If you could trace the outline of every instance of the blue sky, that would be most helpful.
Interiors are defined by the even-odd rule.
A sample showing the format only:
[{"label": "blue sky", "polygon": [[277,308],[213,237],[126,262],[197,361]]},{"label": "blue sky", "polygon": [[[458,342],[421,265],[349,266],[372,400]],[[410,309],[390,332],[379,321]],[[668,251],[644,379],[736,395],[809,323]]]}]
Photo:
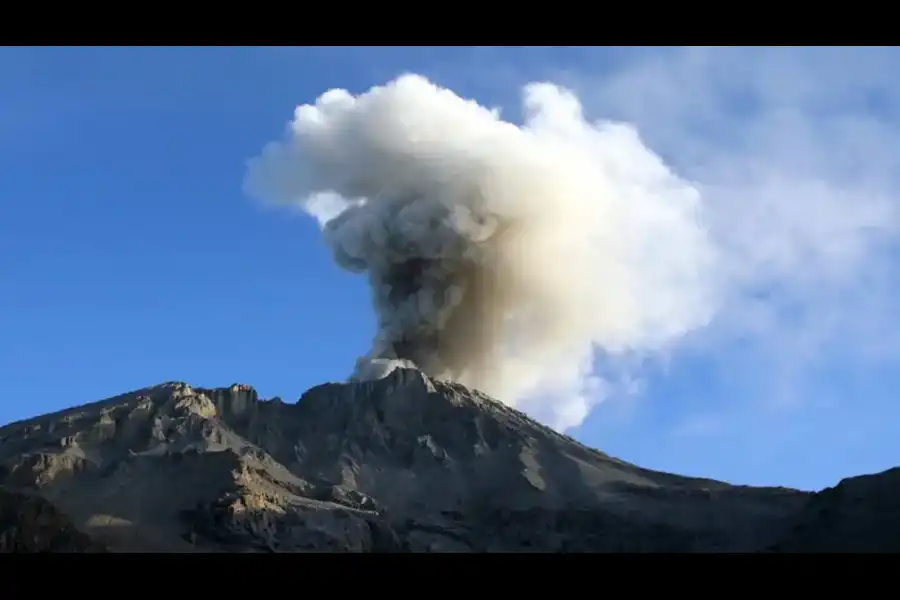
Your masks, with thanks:
[{"label": "blue sky", "polygon": [[0,186],[0,380],[4,384],[0,423],[24,418],[167,380],[184,380],[203,387],[249,382],[263,395],[294,399],[315,383],[343,379],[375,330],[365,281],[334,266],[313,219],[253,203],[242,191],[246,161],[284,130],[294,108],[337,86],[360,93],[405,72],[420,73],[460,94],[516,115],[523,83],[550,80],[577,91],[588,117],[633,122],[649,146],[709,198],[710,227],[730,265],[728,304],[710,327],[689,336],[665,356],[645,360],[629,374],[629,391],[603,400],[573,435],[584,442],[643,466],[752,484],[821,488],[849,475],[900,465],[900,443],[892,433],[900,413],[895,395],[900,339],[893,299],[897,284],[896,238],[900,156],[900,84],[893,81],[900,59],[897,49],[501,48],[7,48],[0,49]]}]

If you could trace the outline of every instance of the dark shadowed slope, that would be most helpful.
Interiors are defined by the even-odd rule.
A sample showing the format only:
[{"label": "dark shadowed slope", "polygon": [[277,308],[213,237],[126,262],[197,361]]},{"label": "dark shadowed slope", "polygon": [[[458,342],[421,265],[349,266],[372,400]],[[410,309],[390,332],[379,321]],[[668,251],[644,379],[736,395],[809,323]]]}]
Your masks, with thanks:
[{"label": "dark shadowed slope", "polygon": [[51,503],[38,494],[23,490],[13,490],[0,486],[0,552],[103,552],[104,548],[85,534],[78,530],[67,516],[62,513]]},{"label": "dark shadowed slope", "polygon": [[[435,381],[412,369],[398,369],[379,381],[319,386],[308,391],[297,404],[259,400],[251,387],[200,389],[181,383],[170,383],[0,428],[0,485],[23,502],[46,501],[61,512],[60,529],[73,525],[90,538],[89,547],[123,551],[719,551],[839,549],[843,539],[853,539],[853,549],[889,549],[871,536],[900,536],[896,518],[878,527],[862,506],[871,501],[889,512],[900,493],[895,477],[869,476],[881,482],[874,497],[865,489],[853,493],[853,508],[823,529],[816,519],[835,500],[828,497],[856,480],[816,496],[790,489],[745,487],[645,470],[588,448],[483,395],[454,384]],[[0,533],[5,540],[26,524],[14,517],[10,496],[0,496],[4,501]],[[77,544],[53,548],[80,551],[88,548]]]}]

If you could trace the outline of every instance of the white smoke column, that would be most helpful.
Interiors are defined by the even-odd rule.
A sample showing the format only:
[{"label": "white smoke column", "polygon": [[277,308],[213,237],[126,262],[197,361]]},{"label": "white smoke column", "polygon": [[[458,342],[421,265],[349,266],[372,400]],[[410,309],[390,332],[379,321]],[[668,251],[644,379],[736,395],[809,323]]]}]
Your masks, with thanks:
[{"label": "white smoke column", "polygon": [[592,369],[598,350],[605,354],[655,352],[710,320],[716,292],[708,286],[715,258],[703,226],[700,196],[692,186],[676,177],[642,142],[631,126],[607,122],[588,123],[574,94],[549,84],[531,84],[524,89],[524,123],[521,127],[420,77],[409,74],[355,97],[343,89],[327,91],[314,104],[297,107],[288,139],[270,145],[250,163],[244,189],[267,202],[300,205],[322,223],[324,236],[340,266],[369,276],[379,327],[369,357],[407,359],[434,377],[454,380],[521,407],[560,430],[581,423],[600,393]]}]

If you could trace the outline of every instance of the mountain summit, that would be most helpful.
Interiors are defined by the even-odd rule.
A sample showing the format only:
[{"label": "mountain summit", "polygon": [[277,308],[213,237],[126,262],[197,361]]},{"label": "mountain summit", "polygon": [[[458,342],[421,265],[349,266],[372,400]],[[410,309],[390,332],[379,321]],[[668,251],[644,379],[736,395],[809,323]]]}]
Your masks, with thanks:
[{"label": "mountain summit", "polygon": [[896,471],[848,480],[820,494],[782,488],[754,488],[645,470],[587,447],[478,392],[456,384],[433,380],[414,368],[401,367],[384,372],[378,380],[314,386],[295,404],[259,399],[253,387],[242,385],[206,390],[175,381],[0,428],[0,550],[227,552],[352,551],[356,552],[527,551],[583,552],[616,551],[672,552],[810,550],[900,550],[900,477]]}]

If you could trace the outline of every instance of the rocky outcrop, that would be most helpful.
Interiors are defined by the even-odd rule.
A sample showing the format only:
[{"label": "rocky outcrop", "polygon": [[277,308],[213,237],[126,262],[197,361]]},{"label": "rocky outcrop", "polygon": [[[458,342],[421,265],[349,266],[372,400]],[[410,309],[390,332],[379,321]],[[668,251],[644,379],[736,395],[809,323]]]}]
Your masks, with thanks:
[{"label": "rocky outcrop", "polygon": [[285,552],[628,551],[647,552],[760,551],[791,548],[818,496],[782,488],[752,488],[646,470],[590,449],[477,392],[455,384],[432,380],[414,369],[397,368],[378,380],[317,386],[294,404],[260,400],[248,385],[207,390],[173,382],[0,428],[0,483],[51,503],[70,516],[75,528],[111,551],[225,552]]},{"label": "rocky outcrop", "polygon": [[812,495],[802,510],[791,522],[771,549],[780,552],[900,552],[900,468],[895,468],[879,474],[862,476],[845,479],[836,486]]},{"label": "rocky outcrop", "polygon": [[44,498],[36,494],[18,490],[13,490],[0,486],[0,553],[13,552],[103,552],[103,547],[81,532],[73,525],[70,519]]}]

